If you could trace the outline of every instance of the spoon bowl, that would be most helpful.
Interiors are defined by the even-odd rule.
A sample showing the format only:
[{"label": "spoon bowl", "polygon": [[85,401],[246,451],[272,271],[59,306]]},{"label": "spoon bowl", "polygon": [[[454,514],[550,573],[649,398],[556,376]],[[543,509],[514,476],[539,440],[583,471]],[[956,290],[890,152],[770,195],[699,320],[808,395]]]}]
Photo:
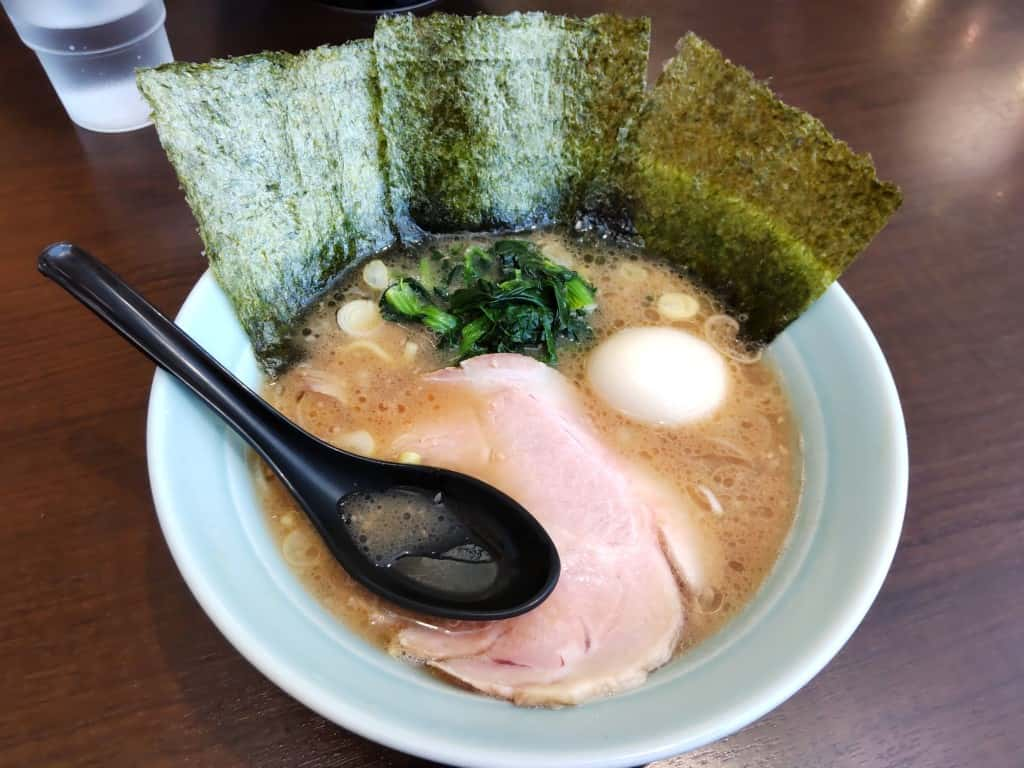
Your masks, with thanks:
[{"label": "spoon bowl", "polygon": [[[253,447],[283,482],[316,527],[334,557],[363,586],[402,607],[437,617],[467,620],[493,620],[513,617],[535,608],[553,591],[561,568],[554,544],[538,522],[510,496],[472,477],[435,467],[380,461],[339,450],[295,425],[233,376],[179,328],[86,251],[64,241],[45,248],[38,259],[39,272],[54,280],[156,363],[184,383]],[[356,500],[375,500],[397,492],[421,502],[422,514],[443,525],[429,526],[427,534],[385,551],[362,540],[351,505]],[[371,512],[384,504],[369,504]]]}]

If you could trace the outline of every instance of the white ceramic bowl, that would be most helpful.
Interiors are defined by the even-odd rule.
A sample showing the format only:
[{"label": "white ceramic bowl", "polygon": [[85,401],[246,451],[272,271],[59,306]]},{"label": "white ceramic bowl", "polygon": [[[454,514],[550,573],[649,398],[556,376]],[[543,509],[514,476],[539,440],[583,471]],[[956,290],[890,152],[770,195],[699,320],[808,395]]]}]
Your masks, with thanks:
[{"label": "white ceramic bowl", "polygon": [[[387,746],[447,764],[485,768],[634,766],[701,746],[730,733],[760,717],[797,691],[837,653],[862,619],[881,586],[895,550],[903,518],[908,478],[906,435],[897,393],[882,353],[860,313],[837,284],[816,305],[772,344],[769,354],[782,373],[801,426],[806,452],[805,489],[788,546],[755,600],[715,638],[656,672],[637,690],[575,708],[556,710],[522,709],[458,689],[388,655],[347,630],[310,597],[285,565],[264,523],[247,472],[243,442],[171,377],[158,370],[150,398],[147,446],[152,490],[162,529],[182,575],[206,612],[228,639],[254,665],[289,694],[337,724]],[[219,360],[251,386],[261,377],[249,345],[220,289],[207,273],[195,286],[176,321]]]}]

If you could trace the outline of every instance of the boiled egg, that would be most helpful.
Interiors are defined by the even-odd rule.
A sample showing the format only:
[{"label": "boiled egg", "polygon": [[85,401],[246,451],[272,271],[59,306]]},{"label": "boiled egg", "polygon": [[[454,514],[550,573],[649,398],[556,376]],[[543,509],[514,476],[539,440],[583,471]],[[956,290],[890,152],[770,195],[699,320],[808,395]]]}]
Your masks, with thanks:
[{"label": "boiled egg", "polygon": [[595,348],[587,360],[587,377],[593,391],[612,408],[634,420],[655,425],[676,426],[707,418],[721,406],[727,394],[729,381],[726,362],[715,348],[695,335],[679,329],[663,327],[627,328],[614,334]]}]

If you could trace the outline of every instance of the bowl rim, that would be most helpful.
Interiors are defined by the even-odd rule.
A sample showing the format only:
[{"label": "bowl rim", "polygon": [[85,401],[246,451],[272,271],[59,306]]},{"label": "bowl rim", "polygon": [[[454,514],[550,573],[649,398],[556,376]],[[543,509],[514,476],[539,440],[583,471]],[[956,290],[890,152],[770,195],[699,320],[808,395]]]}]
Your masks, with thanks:
[{"label": "bowl rim", "polygon": [[[206,614],[226,638],[252,664],[282,690],[327,719],[376,743],[438,762],[493,768],[511,768],[537,758],[515,751],[483,751],[455,743],[441,734],[425,734],[403,723],[395,723],[346,703],[344,695],[327,696],[291,676],[268,638],[254,635],[221,598],[215,585],[189,547],[177,522],[166,467],[161,420],[166,418],[158,405],[171,387],[178,386],[169,375],[157,369],[153,382],[147,416],[147,455],[151,488],[163,536],[184,580]],[[660,759],[712,742],[747,725],[781,704],[814,677],[842,648],[863,619],[882,586],[894,556],[902,528],[909,478],[907,436],[898,394],[885,358],[867,323],[845,291],[836,282],[830,289],[838,306],[852,326],[878,376],[885,421],[891,428],[884,437],[885,449],[892,458],[891,475],[887,489],[886,528],[880,532],[877,554],[859,585],[857,596],[846,605],[842,623],[837,623],[789,669],[739,711],[728,712],[698,743],[670,739],[647,744],[643,749],[627,753],[607,745],[583,752],[569,762],[560,759],[559,766],[628,766]],[[185,326],[212,290],[220,292],[209,270],[202,275],[188,295],[176,318]],[[513,747],[505,743],[494,748]]]}]

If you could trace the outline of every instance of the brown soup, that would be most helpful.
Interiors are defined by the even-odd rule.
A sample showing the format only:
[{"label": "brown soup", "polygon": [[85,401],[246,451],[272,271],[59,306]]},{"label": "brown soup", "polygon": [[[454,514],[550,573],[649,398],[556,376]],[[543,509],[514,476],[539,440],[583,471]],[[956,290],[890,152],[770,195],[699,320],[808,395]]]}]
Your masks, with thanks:
[{"label": "brown soup", "polygon": [[[777,374],[767,362],[738,345],[732,336],[735,326],[714,301],[668,265],[640,258],[636,251],[580,241],[551,231],[522,235],[540,243],[548,256],[578,271],[598,289],[598,307],[591,319],[597,343],[622,327],[671,326],[687,329],[714,344],[726,357],[731,383],[726,402],[710,419],[672,429],[636,423],[611,410],[588,389],[584,367],[590,344],[562,345],[558,369],[577,385],[594,428],[617,453],[648,467],[691,499],[696,521],[721,549],[723,563],[713,584],[696,595],[687,594],[687,621],[679,652],[691,647],[715,632],[752,598],[779,556],[791,526],[801,488],[802,461],[798,432]],[[385,321],[367,335],[355,336],[341,331],[336,316],[339,307],[355,299],[379,301],[380,291],[368,285],[361,265],[353,268],[309,316],[295,342],[304,346],[305,360],[265,386],[262,394],[279,410],[311,432],[340,447],[388,460],[401,460],[391,443],[419,416],[448,407],[445,391],[422,382],[422,374],[452,364],[451,352],[435,348],[433,336],[422,328]],[[253,461],[269,525],[290,567],[322,604],[349,626],[385,647],[410,617],[355,584],[327,552],[309,522],[267,468]],[[659,311],[659,298],[670,293],[691,296],[699,302],[696,316],[672,321]],[[415,274],[421,257],[437,241],[415,249],[391,252],[379,257],[392,272]],[[463,241],[486,243],[488,237],[472,236]],[[444,245],[460,242],[459,238],[445,238]]]}]

